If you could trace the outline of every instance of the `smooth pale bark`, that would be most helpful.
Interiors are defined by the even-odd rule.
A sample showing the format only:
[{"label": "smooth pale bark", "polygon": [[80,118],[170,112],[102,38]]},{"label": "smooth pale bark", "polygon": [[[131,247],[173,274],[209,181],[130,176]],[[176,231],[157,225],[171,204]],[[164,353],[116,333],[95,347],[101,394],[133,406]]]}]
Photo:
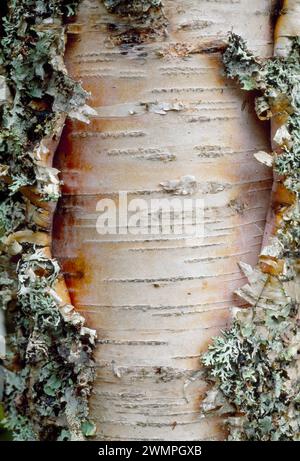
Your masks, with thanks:
[{"label": "smooth pale bark", "polygon": [[[97,377],[91,404],[91,416],[97,424],[97,440],[191,440],[224,438],[220,419],[200,417],[199,405],[207,386],[201,376],[200,356],[213,336],[230,321],[230,308],[241,302],[232,295],[245,281],[236,263],[241,260],[254,266],[260,249],[271,184],[271,171],[257,162],[252,155],[259,150],[269,150],[269,127],[256,120],[251,101],[223,76],[220,53],[202,53],[209,39],[224,39],[230,30],[243,35],[251,49],[262,56],[272,55],[272,36],[269,0],[235,1],[165,0],[165,14],[169,22],[168,35],[147,43],[124,47],[113,44],[108,24],[118,24],[120,18],[109,14],[98,0],[84,0],[68,44],[66,62],[71,75],[82,80],[84,88],[92,92],[90,103],[99,112],[89,125],[68,121],[57,155],[56,166],[61,169],[64,183],[63,195],[54,224],[54,253],[62,263],[73,304],[87,319],[88,326],[98,330],[98,345],[96,352]],[[191,246],[184,235],[168,241],[161,236],[98,235],[96,231],[96,203],[102,198],[116,198],[119,191],[128,191],[130,198],[170,198],[175,196],[164,191],[160,183],[193,174],[198,182],[198,189],[191,197],[205,199],[205,238]],[[151,103],[182,103],[181,110],[168,112],[164,115],[154,112]]]}]

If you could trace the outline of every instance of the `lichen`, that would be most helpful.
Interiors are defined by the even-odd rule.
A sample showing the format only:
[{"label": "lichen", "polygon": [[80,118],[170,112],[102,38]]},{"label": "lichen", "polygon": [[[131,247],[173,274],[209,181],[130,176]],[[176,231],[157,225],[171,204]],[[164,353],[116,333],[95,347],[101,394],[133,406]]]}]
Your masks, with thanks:
[{"label": "lichen", "polygon": [[93,380],[94,368],[92,357],[95,333],[84,326],[84,319],[68,304],[64,304],[55,289],[62,280],[62,275],[57,261],[52,258],[49,250],[52,213],[59,193],[58,171],[47,164],[47,157],[50,153],[45,140],[56,140],[57,128],[65,114],[86,121],[91,110],[86,104],[87,94],[79,84],[69,77],[63,64],[65,37],[64,20],[75,12],[80,1],[58,0],[9,0],[1,25],[0,57],[2,93],[0,115],[0,309],[5,310],[7,323],[6,352],[1,373],[5,414],[4,424],[13,434],[14,440],[80,440],[94,432],[92,423],[88,421],[88,398]]},{"label": "lichen", "polygon": [[249,266],[241,263],[241,267],[250,282],[236,293],[250,304],[249,308],[235,309],[232,327],[213,340],[202,360],[207,370],[207,379],[213,384],[202,404],[202,411],[206,414],[225,414],[230,440],[300,440],[300,411],[299,342],[300,337],[299,322],[300,309],[297,294],[297,285],[299,281],[299,218],[300,166],[299,162],[300,112],[300,38],[293,38],[290,52],[286,58],[276,57],[266,60],[257,59],[247,48],[245,43],[239,36],[231,34],[223,59],[227,76],[238,80],[244,90],[257,90],[260,94],[256,97],[255,106],[258,117],[263,120],[274,118],[278,127],[274,137],[273,161],[276,186],[292,196],[290,203],[280,202],[274,205],[277,219],[273,235],[261,254],[257,268],[253,269]]}]

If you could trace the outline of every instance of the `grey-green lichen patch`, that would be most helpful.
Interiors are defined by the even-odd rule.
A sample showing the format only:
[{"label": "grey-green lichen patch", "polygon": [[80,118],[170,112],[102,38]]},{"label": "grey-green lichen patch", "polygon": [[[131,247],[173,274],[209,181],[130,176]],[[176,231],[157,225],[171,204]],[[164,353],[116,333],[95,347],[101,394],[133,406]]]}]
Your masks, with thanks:
[{"label": "grey-green lichen patch", "polygon": [[[94,367],[92,357],[95,333],[84,326],[84,319],[68,304],[64,304],[55,289],[62,276],[57,261],[51,258],[48,248],[51,214],[54,206],[46,203],[57,200],[59,193],[58,171],[47,165],[46,158],[50,153],[44,140],[54,138],[61,119],[67,114],[85,122],[92,110],[85,104],[88,94],[67,75],[63,62],[65,40],[64,19],[75,12],[80,1],[58,0],[9,0],[1,25],[0,54],[1,78],[0,120],[0,310],[6,312],[6,354],[0,349],[0,358],[3,364],[0,375],[0,385],[5,411],[4,426],[12,432],[15,440],[79,440],[94,433],[94,426],[88,419],[88,399],[93,381]],[[3,336],[0,316],[0,343]]]},{"label": "grey-green lichen patch", "polygon": [[167,25],[167,21],[163,11],[163,2],[160,0],[131,0],[127,1],[121,0],[103,0],[104,5],[110,13],[117,15],[117,20],[112,23],[108,24],[108,31],[110,34],[111,42],[115,45],[133,45],[151,41],[164,35]]},{"label": "grey-green lichen patch", "polygon": [[266,120],[276,117],[281,119],[282,127],[276,134],[274,140],[278,145],[282,146],[283,152],[275,156],[275,170],[278,174],[286,177],[285,186],[292,191],[298,192],[300,187],[300,121],[300,37],[292,38],[292,46],[287,58],[277,57],[266,60],[261,60],[255,57],[247,48],[245,43],[239,36],[232,34],[229,40],[229,44],[223,56],[226,73],[228,77],[238,79],[243,90],[258,90],[263,94],[255,99],[255,106],[258,117],[262,120]]},{"label": "grey-green lichen patch", "polygon": [[1,40],[0,63],[5,70],[7,84],[13,95],[12,101],[4,105],[1,122],[0,145],[0,164],[8,167],[11,179],[10,190],[15,191],[23,186],[35,184],[36,178],[35,167],[32,160],[34,148],[41,139],[51,133],[57,114],[63,112],[69,113],[77,107],[83,107],[88,94],[66,74],[60,57],[64,49],[64,29],[61,24],[61,20],[65,11],[72,12],[75,2],[71,2],[68,9],[68,2],[49,1],[51,2],[35,1],[24,2],[20,0],[10,1],[10,15],[3,18],[3,25],[4,35]]},{"label": "grey-green lichen patch", "polygon": [[279,305],[274,310],[272,301],[270,297],[270,309],[246,309],[239,312],[231,329],[215,340],[203,358],[203,362],[209,369],[210,380],[215,383],[215,387],[208,400],[203,401],[202,409],[207,413],[213,410],[228,415],[227,423],[230,431],[229,440],[299,440],[300,420],[299,408],[300,398],[299,377],[297,373],[297,353],[299,342],[298,320],[300,311],[298,305],[292,303]]},{"label": "grey-green lichen patch", "polygon": [[220,414],[226,417],[230,440],[300,440],[300,405],[299,342],[300,338],[299,319],[300,310],[297,293],[299,282],[299,255],[300,233],[299,194],[300,188],[299,165],[300,66],[300,39],[294,37],[289,55],[285,58],[277,57],[266,60],[258,59],[248,50],[244,41],[239,36],[232,34],[223,58],[227,76],[238,80],[244,90],[257,90],[261,94],[256,97],[255,106],[258,117],[263,120],[274,118],[278,128],[273,139],[276,150],[273,154],[276,183],[294,198],[290,203],[283,202],[275,204],[278,216],[275,233],[261,253],[259,266],[255,269],[245,264],[240,265],[250,283],[236,291],[238,295],[250,304],[249,308],[234,310],[234,320],[231,329],[215,339],[203,357],[203,362],[207,369],[207,378],[213,384],[202,404],[204,414]]}]

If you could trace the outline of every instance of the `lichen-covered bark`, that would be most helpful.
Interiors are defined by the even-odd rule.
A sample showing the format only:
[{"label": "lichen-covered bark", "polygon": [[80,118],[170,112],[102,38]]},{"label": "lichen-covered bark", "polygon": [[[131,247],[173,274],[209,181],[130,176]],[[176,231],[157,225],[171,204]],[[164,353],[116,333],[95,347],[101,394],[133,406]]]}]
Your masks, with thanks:
[{"label": "lichen-covered bark", "polygon": [[161,0],[133,0],[129,1],[117,0],[102,0],[107,10],[117,16],[117,20],[107,24],[110,41],[117,45],[121,45],[147,42],[165,35],[166,31],[167,20],[163,10],[163,4]]},{"label": "lichen-covered bark", "polygon": [[230,430],[230,440],[300,440],[299,332],[299,268],[300,220],[299,205],[300,177],[299,173],[300,133],[299,119],[300,115],[300,80],[299,1],[287,1],[284,6],[275,35],[275,58],[267,60],[258,59],[247,49],[244,41],[234,34],[230,38],[229,45],[223,56],[226,72],[229,78],[237,78],[244,90],[256,89],[262,94],[255,101],[257,115],[261,120],[272,119],[272,141],[273,153],[259,152],[256,159],[274,168],[274,182],[272,196],[272,205],[269,213],[264,242],[257,267],[253,269],[248,265],[240,265],[250,282],[236,293],[250,304],[250,308],[237,311],[233,327],[215,340],[204,357],[204,362],[209,371],[209,378],[216,384],[201,405],[205,413],[230,415],[226,421]]},{"label": "lichen-covered bark", "polygon": [[[88,95],[80,86],[68,76],[63,61],[65,42],[64,19],[74,13],[79,1],[9,0],[1,21],[0,56],[1,73],[0,154],[0,269],[1,312],[6,311],[7,322],[6,351],[3,346],[0,352],[4,367],[1,367],[0,386],[5,412],[5,426],[12,431],[15,440],[80,440],[94,431],[93,426],[88,420],[88,399],[93,378],[92,352],[94,340],[94,331],[84,327],[84,320],[71,306],[58,263],[51,255],[51,239],[52,217],[59,191],[58,171],[52,167],[52,161],[66,115],[83,120],[91,111],[85,103]],[[4,336],[4,332],[0,330],[0,341]]]},{"label": "lichen-covered bark", "polygon": [[110,12],[115,13],[122,16],[136,16],[140,17],[154,9],[158,10],[162,8],[162,0],[103,0],[106,7]]},{"label": "lichen-covered bark", "polygon": [[[199,358],[210,340],[230,320],[231,306],[240,304],[232,295],[245,279],[236,265],[240,259],[249,264],[255,264],[260,249],[271,183],[271,173],[267,167],[257,164],[252,153],[269,149],[268,128],[257,121],[249,100],[232,84],[223,77],[220,51],[230,29],[244,34],[258,54],[265,56],[271,54],[270,1],[264,0],[245,1],[165,0],[162,11],[165,25],[155,33],[139,33],[143,25],[143,18],[109,12],[99,0],[84,0],[75,24],[70,27],[71,36],[66,57],[70,75],[82,79],[84,87],[92,92],[91,103],[97,112],[88,127],[79,122],[68,121],[57,156],[56,165],[62,170],[64,183],[63,196],[56,216],[54,242],[55,254],[62,263],[73,303],[97,330],[98,340],[95,354],[97,374],[90,412],[97,423],[97,440],[192,440],[225,438],[218,418],[200,418],[199,400],[207,388]],[[205,240],[189,245],[186,235],[173,239],[128,235],[98,235],[96,231],[97,212],[96,205],[100,198],[115,198],[119,190],[129,192],[128,199],[172,198],[188,191],[192,197],[205,199]]]}]

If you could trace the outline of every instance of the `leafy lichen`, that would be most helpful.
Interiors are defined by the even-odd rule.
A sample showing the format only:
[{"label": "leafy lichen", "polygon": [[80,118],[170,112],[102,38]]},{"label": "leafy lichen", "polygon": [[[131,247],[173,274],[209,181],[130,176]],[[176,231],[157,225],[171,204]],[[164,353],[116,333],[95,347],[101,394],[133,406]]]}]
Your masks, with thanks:
[{"label": "leafy lichen", "polygon": [[91,389],[94,370],[92,356],[95,333],[84,326],[84,319],[68,304],[64,304],[55,290],[62,277],[58,263],[51,256],[48,248],[53,206],[49,202],[57,200],[59,193],[58,171],[48,165],[46,160],[49,151],[44,139],[55,139],[57,127],[62,117],[66,114],[84,121],[91,111],[85,103],[88,95],[81,86],[67,75],[63,62],[65,40],[64,19],[76,11],[79,1],[59,0],[9,0],[7,4],[7,12],[2,19],[0,47],[1,85],[6,98],[1,98],[0,121],[0,276],[1,309],[7,312],[7,349],[0,379],[4,374],[3,401],[6,414],[5,427],[12,431],[15,440],[78,440],[93,433],[93,424],[88,421],[88,399]]},{"label": "leafy lichen", "polygon": [[291,203],[276,203],[278,217],[274,234],[262,252],[256,270],[245,264],[240,264],[250,283],[236,292],[252,307],[236,310],[232,327],[214,340],[203,357],[203,363],[207,368],[208,378],[213,384],[202,404],[204,414],[218,414],[227,415],[226,421],[229,431],[229,440],[300,440],[300,413],[299,342],[300,337],[299,322],[300,308],[296,292],[299,281],[299,203],[300,181],[299,173],[300,101],[300,38],[293,38],[291,49],[286,58],[276,57],[266,60],[259,60],[248,50],[244,41],[239,36],[232,34],[223,58],[227,76],[238,80],[244,90],[256,90],[260,92],[255,102],[256,111],[259,118],[264,120],[274,118],[278,127],[274,140],[275,150],[273,157],[276,185],[292,195]]}]

